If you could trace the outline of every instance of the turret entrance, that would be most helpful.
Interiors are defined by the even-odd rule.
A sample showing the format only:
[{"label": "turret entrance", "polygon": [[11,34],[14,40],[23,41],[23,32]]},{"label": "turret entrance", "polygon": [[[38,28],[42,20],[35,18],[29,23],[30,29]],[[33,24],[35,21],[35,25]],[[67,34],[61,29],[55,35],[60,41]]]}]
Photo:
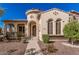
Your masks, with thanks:
[{"label": "turret entrance", "polygon": [[37,36],[36,33],[36,22],[32,21],[29,23],[29,31],[30,37],[36,37]]}]

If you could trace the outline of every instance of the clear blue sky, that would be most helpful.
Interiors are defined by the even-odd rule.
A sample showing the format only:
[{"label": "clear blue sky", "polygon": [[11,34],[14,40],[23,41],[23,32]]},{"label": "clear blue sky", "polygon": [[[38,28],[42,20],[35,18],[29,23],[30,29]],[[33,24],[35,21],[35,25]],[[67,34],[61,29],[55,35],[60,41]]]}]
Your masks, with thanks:
[{"label": "clear blue sky", "polygon": [[[12,20],[15,19],[25,19],[26,17],[25,12],[30,9],[33,8],[37,8],[44,11],[45,10],[47,10],[53,8],[58,8],[63,10],[67,12],[67,11],[74,10],[78,11],[79,13],[79,4],[77,3],[41,3],[37,4],[39,3],[35,4],[37,3],[31,3],[33,4],[30,3],[26,4],[28,3],[23,4],[25,3],[0,3],[0,8],[3,8],[5,11],[4,16],[3,14],[3,18],[2,16],[0,20],[1,21],[8,19]],[[1,23],[0,21],[0,27],[4,26],[3,25],[2,21]]]}]

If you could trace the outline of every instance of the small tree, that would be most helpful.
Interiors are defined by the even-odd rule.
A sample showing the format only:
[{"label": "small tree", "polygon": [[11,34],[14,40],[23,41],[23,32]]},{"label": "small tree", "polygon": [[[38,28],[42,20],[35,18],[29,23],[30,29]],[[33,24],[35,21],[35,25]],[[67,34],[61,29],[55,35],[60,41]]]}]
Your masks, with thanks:
[{"label": "small tree", "polygon": [[49,43],[49,36],[47,34],[43,34],[42,37],[44,43]]},{"label": "small tree", "polygon": [[79,38],[79,23],[76,21],[72,21],[70,22],[69,23],[65,25],[63,32],[64,32],[64,36],[68,38],[69,38],[69,39],[73,45],[73,41],[78,40]]}]

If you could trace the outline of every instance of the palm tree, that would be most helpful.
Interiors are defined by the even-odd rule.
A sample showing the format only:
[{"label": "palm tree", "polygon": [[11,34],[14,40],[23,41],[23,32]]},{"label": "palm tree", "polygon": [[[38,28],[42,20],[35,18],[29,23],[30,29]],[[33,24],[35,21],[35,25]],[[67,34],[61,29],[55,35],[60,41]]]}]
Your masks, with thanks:
[{"label": "palm tree", "polygon": [[0,9],[0,17],[2,17],[4,13],[4,9]]}]

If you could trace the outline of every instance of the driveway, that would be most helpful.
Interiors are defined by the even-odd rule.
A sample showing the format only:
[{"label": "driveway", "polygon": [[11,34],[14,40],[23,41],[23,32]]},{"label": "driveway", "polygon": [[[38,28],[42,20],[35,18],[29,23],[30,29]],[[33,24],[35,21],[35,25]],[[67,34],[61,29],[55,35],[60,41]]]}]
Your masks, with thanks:
[{"label": "driveway", "polygon": [[57,52],[52,54],[55,55],[79,55],[79,48],[70,47],[62,44],[63,42],[67,42],[65,41],[55,41],[54,45],[58,51],[55,51]]}]

